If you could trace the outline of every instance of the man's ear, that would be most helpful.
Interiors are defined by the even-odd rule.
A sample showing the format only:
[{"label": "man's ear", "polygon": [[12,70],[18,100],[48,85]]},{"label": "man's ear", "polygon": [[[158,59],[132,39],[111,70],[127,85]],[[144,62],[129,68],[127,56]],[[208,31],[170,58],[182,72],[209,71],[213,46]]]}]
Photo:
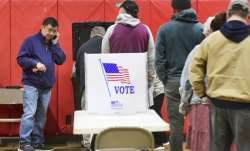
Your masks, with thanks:
[{"label": "man's ear", "polygon": [[46,33],[44,29],[45,29],[45,26],[43,24],[40,28],[40,31],[42,35],[46,35],[44,34]]},{"label": "man's ear", "polygon": [[42,31],[43,30],[45,26],[43,25],[41,25],[40,30]]}]

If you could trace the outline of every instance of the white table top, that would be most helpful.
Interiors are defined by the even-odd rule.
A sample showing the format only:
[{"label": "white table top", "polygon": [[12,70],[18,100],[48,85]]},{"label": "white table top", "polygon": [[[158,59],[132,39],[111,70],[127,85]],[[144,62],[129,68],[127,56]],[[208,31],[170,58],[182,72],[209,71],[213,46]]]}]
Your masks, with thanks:
[{"label": "white table top", "polygon": [[156,114],[156,112],[152,110],[148,110],[147,112],[138,113],[125,115],[124,114],[108,115],[89,113],[85,111],[75,111],[74,118],[74,124],[73,133],[76,134],[91,134],[98,133],[107,128],[114,127],[140,127],[148,130],[152,132],[163,131],[169,131],[169,125]]}]

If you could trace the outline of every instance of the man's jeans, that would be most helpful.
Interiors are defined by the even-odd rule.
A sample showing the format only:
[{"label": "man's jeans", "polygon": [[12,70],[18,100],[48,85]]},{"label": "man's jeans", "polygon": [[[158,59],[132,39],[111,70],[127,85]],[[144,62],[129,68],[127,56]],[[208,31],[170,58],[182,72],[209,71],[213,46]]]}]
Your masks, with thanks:
[{"label": "man's jeans", "polygon": [[46,117],[48,105],[50,101],[51,93],[51,89],[39,89],[35,87],[27,85],[24,85],[23,106],[23,114],[21,119],[20,130],[20,143],[35,144],[43,144],[44,142],[44,136],[43,131],[46,120]]},{"label": "man's jeans", "polygon": [[167,114],[169,119],[170,125],[170,145],[171,151],[183,151],[182,145],[183,141],[183,132],[184,118],[183,116],[179,111],[180,100],[179,87],[180,86],[178,78],[173,80],[173,79],[167,81],[167,83],[165,86],[165,94],[167,98]]}]

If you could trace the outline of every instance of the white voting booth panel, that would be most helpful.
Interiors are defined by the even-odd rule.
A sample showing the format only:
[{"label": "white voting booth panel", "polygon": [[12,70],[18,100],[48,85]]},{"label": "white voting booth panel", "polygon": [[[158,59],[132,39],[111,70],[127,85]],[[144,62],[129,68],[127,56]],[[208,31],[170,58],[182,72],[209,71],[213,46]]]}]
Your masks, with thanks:
[{"label": "white voting booth panel", "polygon": [[148,99],[147,76],[147,68],[146,64],[147,60],[147,53],[114,53],[112,54],[85,54],[85,78],[86,106],[87,111],[91,113],[107,114],[118,113],[122,113],[129,114],[139,112],[145,112],[148,107]]},{"label": "white voting booth panel", "polygon": [[140,127],[152,131],[169,131],[169,125],[158,116],[155,111],[148,109],[148,99],[147,76],[147,68],[146,64],[147,60],[147,53],[124,53],[120,54],[85,54],[85,80],[86,88],[85,86],[87,111],[75,111],[74,118],[74,123],[73,134],[91,134],[98,133],[107,128],[114,127]]}]

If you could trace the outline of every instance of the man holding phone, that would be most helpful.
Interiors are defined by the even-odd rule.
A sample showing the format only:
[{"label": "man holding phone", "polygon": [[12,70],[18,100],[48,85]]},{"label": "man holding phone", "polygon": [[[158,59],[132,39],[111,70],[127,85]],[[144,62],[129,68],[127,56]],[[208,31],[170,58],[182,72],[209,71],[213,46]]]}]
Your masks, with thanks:
[{"label": "man holding phone", "polygon": [[52,17],[48,17],[44,19],[41,29],[38,33],[27,38],[23,43],[17,56],[17,62],[22,69],[22,83],[24,88],[23,101],[23,114],[21,119],[20,130],[20,134],[19,151],[26,151],[45,150],[49,151],[53,149],[44,146],[44,136],[43,132],[44,126],[46,122],[46,116],[48,107],[50,100],[51,94],[51,90],[55,82],[55,64],[59,65],[63,64],[66,58],[65,54],[60,47],[58,42],[59,38],[58,27],[58,23],[56,19]]}]

